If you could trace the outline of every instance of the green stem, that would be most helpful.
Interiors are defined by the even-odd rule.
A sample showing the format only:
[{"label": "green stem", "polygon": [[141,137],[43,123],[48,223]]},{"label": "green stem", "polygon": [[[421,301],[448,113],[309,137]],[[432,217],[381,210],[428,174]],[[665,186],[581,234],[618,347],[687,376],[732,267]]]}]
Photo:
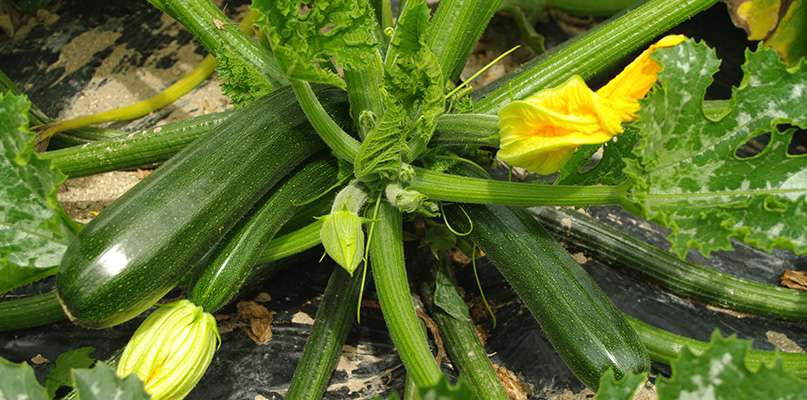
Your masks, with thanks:
[{"label": "green stem", "polygon": [[587,80],[612,67],[660,34],[668,30],[701,11],[715,4],[718,0],[650,0],[640,6],[589,31],[580,37],[569,42],[544,56],[537,58],[523,66],[521,71],[508,79],[501,79],[479,93],[480,98],[475,107],[475,112],[486,113],[495,113],[510,101],[524,98],[541,89],[559,85],[570,77],[576,74]]},{"label": "green stem", "polygon": [[[627,320],[638,334],[642,343],[648,351],[653,361],[669,365],[680,356],[682,350],[686,345],[694,354],[701,354],[709,347],[708,343],[672,333],[668,331],[655,327],[632,317],[626,316]],[[755,370],[762,365],[771,366],[780,358],[784,369],[801,378],[807,378],[807,354],[801,353],[790,353],[776,352],[752,349],[746,354],[745,365],[751,370]]]},{"label": "green stem", "polygon": [[[347,88],[351,114],[356,130],[363,139],[367,134],[368,121],[363,121],[363,113],[368,112],[372,113],[376,119],[380,118],[384,109],[383,99],[381,93],[381,89],[383,86],[383,76],[382,59],[379,52],[375,51],[371,61],[365,65],[365,67],[359,70],[346,70],[344,76]],[[366,113],[364,118],[371,118]]]},{"label": "green stem", "polygon": [[319,101],[309,83],[304,80],[292,80],[291,86],[300,105],[312,126],[337,157],[352,163],[358,152],[360,144],[358,141],[346,133],[333,119],[328,113]]},{"label": "green stem", "polygon": [[256,76],[266,76],[268,86],[274,87],[286,85],[288,81],[270,54],[261,48],[230,21],[218,7],[209,0],[148,0],[151,4],[174,18],[184,26],[218,59],[223,56],[227,58],[235,57],[248,66],[259,72]]},{"label": "green stem", "polygon": [[438,117],[435,133],[429,144],[447,146],[456,145],[461,146],[466,145],[498,147],[499,143],[498,122],[498,116],[487,114],[446,114]]},{"label": "green stem", "polygon": [[490,20],[501,4],[501,0],[442,0],[432,18],[427,33],[427,42],[442,68],[444,79],[449,82],[454,81],[460,74],[470,54]]},{"label": "green stem", "polygon": [[38,157],[51,161],[51,164],[70,177],[76,177],[120,169],[138,167],[165,161],[194,140],[206,134],[234,112],[230,111],[206,115],[168,124],[133,134],[73,147],[40,153]]},{"label": "green stem", "polygon": [[322,222],[320,219],[306,226],[275,238],[269,243],[263,252],[258,262],[261,264],[273,262],[302,252],[312,248],[320,244],[320,233]]},{"label": "green stem", "polygon": [[341,268],[335,268],[332,273],[317,312],[312,331],[307,341],[301,358],[295,370],[286,398],[290,400],[305,399],[317,399],[321,398],[327,387],[328,382],[341,353],[342,348],[351,327],[358,299],[360,275],[350,276]]},{"label": "green stem", "polygon": [[546,0],[546,6],[561,10],[569,14],[581,16],[593,16],[600,17],[613,15],[627,8],[637,2],[637,0]]},{"label": "green stem", "polygon": [[752,281],[719,272],[714,269],[687,262],[664,250],[632,237],[593,218],[575,211],[551,208],[544,208],[537,213],[538,219],[557,236],[590,254],[599,260],[628,268],[668,291],[684,297],[696,299],[705,303],[737,311],[772,317],[803,321],[807,320],[807,293]]},{"label": "green stem", "polygon": [[[480,340],[474,323],[470,320],[465,321],[454,318],[432,302],[435,293],[430,286],[423,285],[423,296],[430,307],[431,315],[438,327],[444,345],[452,361],[454,366],[458,368],[463,379],[471,385],[478,399],[501,400],[506,400],[508,397],[489,358]],[[438,274],[451,274],[446,265],[438,269]],[[453,285],[453,278],[449,276],[443,282]],[[454,302],[455,307],[465,305],[459,302]],[[470,315],[466,308],[465,314]]]},{"label": "green stem", "polygon": [[543,205],[555,205],[582,206],[620,204],[625,190],[624,186],[585,186],[551,185],[531,183],[511,182],[480,178],[473,178],[431,171],[416,167],[416,175],[411,181],[409,187],[427,196],[433,200],[478,204],[494,204],[525,207]]},{"label": "green stem", "polygon": [[373,239],[369,246],[373,276],[382,312],[391,337],[407,371],[419,387],[433,386],[439,382],[442,374],[434,359],[416,313],[407,278],[403,247],[402,218],[398,210],[383,201],[380,206]]},{"label": "green stem", "polygon": [[420,397],[418,388],[411,376],[412,375],[407,373],[405,380],[404,389],[402,400],[420,400]]},{"label": "green stem", "polygon": [[42,326],[62,321],[67,319],[60,304],[55,290],[41,294],[5,300],[0,303],[0,332],[19,330]]}]

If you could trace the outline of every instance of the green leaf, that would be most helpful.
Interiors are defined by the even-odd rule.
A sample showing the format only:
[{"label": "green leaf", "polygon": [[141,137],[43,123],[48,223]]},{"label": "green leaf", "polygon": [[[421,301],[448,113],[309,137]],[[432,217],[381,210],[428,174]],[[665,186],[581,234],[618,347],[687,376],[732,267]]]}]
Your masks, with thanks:
[{"label": "green leaf", "polygon": [[0,399],[4,399],[15,400],[19,399],[34,400],[46,400],[49,398],[45,389],[40,385],[35,376],[33,369],[25,362],[17,364],[0,357]]},{"label": "green leaf", "polygon": [[434,304],[456,320],[465,321],[471,321],[468,308],[463,299],[458,292],[454,283],[446,270],[447,266],[444,266],[438,269],[435,279]]},{"label": "green leaf", "polygon": [[73,387],[71,372],[72,369],[85,368],[89,368],[96,360],[90,355],[96,350],[92,347],[83,347],[67,351],[59,355],[55,361],[53,367],[48,374],[45,380],[45,386],[49,398],[53,398],[57,390],[64,386]]},{"label": "green leaf", "polygon": [[[701,43],[687,42],[672,48],[658,50],[654,55],[662,65],[660,84],[641,104],[638,123],[640,137],[632,159],[626,160],[625,174],[632,180],[633,187],[627,196],[647,219],[656,221],[672,229],[668,239],[678,256],[684,256],[688,249],[696,249],[706,255],[716,250],[732,249],[731,238],[737,239],[767,251],[777,247],[791,250],[798,254],[807,254],[807,201],[807,161],[806,157],[787,154],[794,129],[779,131],[776,125],[785,123],[807,128],[807,109],[803,106],[807,92],[807,68],[788,70],[772,50],[764,49],[747,53],[747,60],[743,67],[745,74],[742,84],[733,91],[730,110],[719,120],[707,118],[703,110],[703,97],[719,64],[713,50]],[[763,151],[751,158],[739,158],[735,151],[751,139],[766,132],[772,132],[770,142]]]},{"label": "green leaf", "polygon": [[435,386],[427,387],[419,387],[418,390],[421,400],[461,400],[474,399],[475,397],[472,389],[464,380],[461,376],[458,380],[456,385],[452,385],[449,381],[446,376],[442,376],[440,380]]},{"label": "green leaf", "polygon": [[724,339],[717,330],[712,335],[709,347],[701,355],[696,355],[687,346],[683,349],[678,359],[672,362],[672,376],[668,379],[660,377],[655,384],[660,400],[685,399],[718,399],[745,400],[768,399],[800,399],[807,398],[807,384],[785,371],[778,360],[774,366],[762,366],[756,371],[749,370],[745,365],[744,359],[751,347],[750,341],[740,340],[733,336]]},{"label": "green leaf", "polygon": [[117,376],[114,369],[103,362],[98,362],[95,367],[88,369],[79,369],[73,370],[73,376],[79,400],[105,400],[109,399],[124,400],[148,400],[150,397],[146,392],[141,381],[133,374],[123,379]]},{"label": "green leaf", "polygon": [[639,391],[647,380],[647,373],[634,373],[630,372],[617,381],[613,369],[609,368],[601,377],[599,381],[599,385],[596,398],[599,400],[633,400]]},{"label": "green leaf", "polygon": [[52,274],[59,263],[71,235],[65,214],[58,202],[56,195],[59,187],[65,179],[64,175],[52,168],[48,161],[40,160],[35,153],[35,137],[28,128],[28,112],[30,104],[25,97],[8,93],[0,95],[0,244],[0,294]]},{"label": "green leaf", "polygon": [[239,106],[247,104],[270,93],[273,89],[271,82],[266,78],[265,73],[261,71],[235,54],[229,54],[224,47],[217,55],[216,59],[217,61],[216,70],[222,80],[222,91],[234,104]]},{"label": "green leaf", "polygon": [[334,85],[343,88],[345,82],[332,70],[325,67],[333,61],[343,68],[350,70],[360,68],[371,61],[377,42],[374,34],[378,28],[374,12],[367,0],[255,0],[252,5],[263,14],[260,24],[266,34],[275,56],[282,69],[291,78]]},{"label": "green leaf", "polygon": [[436,120],[443,112],[445,107],[444,84],[440,65],[425,41],[425,34],[429,20],[429,8],[424,0],[412,0],[407,2],[395,28],[385,62],[382,96],[386,110],[375,126],[370,129],[354,162],[354,170],[357,178],[364,181],[373,181],[377,175],[387,180],[395,178],[402,161],[410,162],[418,157],[425,149],[436,127]]},{"label": "green leaf", "polygon": [[[623,170],[625,166],[625,159],[630,157],[633,149],[638,139],[638,133],[634,125],[628,125],[622,133],[613,140],[603,145],[588,145],[580,147],[559,172],[557,183],[567,185],[615,185],[625,181]],[[592,157],[602,148],[602,157],[592,166],[588,165],[593,162]]]}]

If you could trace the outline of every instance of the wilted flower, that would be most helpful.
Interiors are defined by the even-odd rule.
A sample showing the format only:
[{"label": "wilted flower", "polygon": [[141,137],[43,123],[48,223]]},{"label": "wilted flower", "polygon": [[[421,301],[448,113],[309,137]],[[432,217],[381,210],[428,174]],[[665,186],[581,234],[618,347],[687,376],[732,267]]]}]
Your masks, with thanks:
[{"label": "wilted flower", "polygon": [[187,300],[180,300],[160,307],[150,315],[146,319],[136,331],[126,347],[118,364],[117,375],[124,377],[134,373],[143,381],[145,388],[153,400],[168,399],[181,399],[187,396],[206,372],[220,341],[215,318],[200,307]]},{"label": "wilted flower", "polygon": [[521,167],[538,174],[550,174],[559,170],[580,145],[604,143],[623,131],[621,123],[635,119],[640,106],[639,102],[654,85],[661,67],[650,56],[657,48],[674,46],[687,39],[681,35],[671,35],[663,38],[643,52],[617,76],[596,92],[592,91],[580,76],[574,76],[559,86],[540,91],[523,100],[515,101],[504,107],[499,113],[500,143],[498,158],[512,166]]}]

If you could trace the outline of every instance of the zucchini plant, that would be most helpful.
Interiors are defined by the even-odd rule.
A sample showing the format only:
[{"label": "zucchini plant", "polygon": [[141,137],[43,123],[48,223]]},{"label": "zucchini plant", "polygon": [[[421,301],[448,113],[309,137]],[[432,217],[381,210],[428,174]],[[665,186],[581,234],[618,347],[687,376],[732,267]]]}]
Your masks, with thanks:
[{"label": "zucchini plant", "polygon": [[[0,302],[0,331],[36,327],[64,320],[97,330],[120,325],[155,306],[114,363],[75,373],[76,394],[82,399],[93,386],[130,393],[131,398],[183,399],[202,378],[220,343],[214,313],[231,302],[252,278],[267,271],[265,264],[321,245],[335,265],[310,336],[286,394],[289,399],[321,398],[352,324],[358,323],[365,287],[372,281],[389,334],[406,370],[408,398],[507,398],[454,282],[448,251],[484,252],[520,298],[568,368],[584,385],[601,391],[602,398],[631,397],[650,371],[650,360],[673,365],[674,377],[659,381],[659,397],[672,399],[692,392],[685,377],[702,375],[702,363],[734,356],[736,386],[709,380],[696,389],[720,398],[795,398],[804,392],[774,389],[763,379],[775,373],[789,384],[806,376],[807,356],[745,350],[717,335],[710,345],[663,331],[623,314],[585,271],[547,231],[562,232],[566,215],[543,213],[539,222],[523,207],[616,205],[669,229],[670,252],[646,247],[577,216],[572,241],[632,268],[649,264],[644,273],[668,290],[745,312],[804,321],[803,296],[786,289],[767,288],[700,268],[682,260],[690,250],[709,255],[740,241],[764,251],[782,250],[807,255],[807,161],[794,145],[799,129],[807,129],[807,66],[789,50],[763,45],[747,51],[743,79],[726,101],[703,100],[721,61],[709,44],[667,32],[717,0],[647,0],[522,66],[519,70],[476,91],[459,77],[469,55],[497,10],[516,10],[524,25],[526,5],[498,0],[441,0],[433,11],[425,0],[397,1],[397,14],[390,0],[253,0],[249,18],[239,30],[211,0],[148,0],[182,25],[212,54],[200,71],[216,69],[235,108],[131,135],[91,135],[68,124],[50,123],[3,74],[0,98],[0,229],[0,295],[55,274],[56,291]],[[162,165],[84,226],[70,220],[55,195],[66,178],[156,164]],[[411,292],[412,282],[426,301],[460,376],[454,387],[436,360]],[[0,398],[43,398],[29,367],[0,359]],[[545,6],[583,15],[611,15],[631,5],[625,1],[552,0]],[[429,273],[420,274],[403,240],[410,235],[430,251]],[[543,176],[523,182],[491,178],[488,171],[497,165]],[[185,282],[190,284],[182,300],[159,304],[163,296]],[[763,150],[744,155],[748,141],[767,132],[769,139]],[[69,147],[39,152],[34,147],[52,135]],[[592,77],[614,76],[596,90],[589,87]],[[742,293],[715,288],[725,281]],[[201,80],[198,71],[181,85]]]}]

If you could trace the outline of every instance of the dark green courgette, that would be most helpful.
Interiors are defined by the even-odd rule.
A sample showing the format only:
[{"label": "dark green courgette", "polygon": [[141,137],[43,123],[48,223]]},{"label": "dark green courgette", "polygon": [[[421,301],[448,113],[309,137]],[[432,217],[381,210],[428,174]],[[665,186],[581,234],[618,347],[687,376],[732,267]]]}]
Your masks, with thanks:
[{"label": "dark green courgette", "polygon": [[219,124],[232,115],[234,111],[208,114],[168,124],[132,134],[125,134],[118,137],[96,141],[82,145],[39,153],[40,158],[47,160],[62,172],[71,177],[76,177],[114,170],[146,166],[165,161],[195,140],[210,133]]},{"label": "dark green courgette", "polygon": [[649,357],[638,336],[621,313],[592,279],[527,211],[499,206],[464,206],[470,219],[455,206],[445,209],[452,225],[462,231],[472,230],[468,238],[477,243],[514,289],[538,322],[544,333],[566,364],[583,383],[593,388],[597,386],[602,373],[611,367],[620,378],[627,372],[643,372],[649,370]]},{"label": "dark green courgette", "polygon": [[302,199],[307,199],[320,193],[323,187],[328,187],[334,184],[336,180],[337,169],[335,160],[319,159],[306,164],[279,186],[257,210],[244,218],[227,236],[216,250],[209,264],[205,266],[201,274],[197,279],[188,295],[188,299],[209,313],[214,313],[235,297],[261,255],[262,251],[283,225],[293,217],[298,208],[297,204]]},{"label": "dark green courgette", "polygon": [[[98,328],[116,325],[132,318],[152,305],[171,289],[238,220],[275,184],[299,163],[322,148],[322,144],[313,133],[290,90],[280,89],[242,109],[217,127],[214,133],[190,145],[108,207],[95,219],[83,229],[64,255],[57,280],[60,300],[71,319],[84,326]],[[335,90],[324,90],[318,95],[327,104],[334,104],[341,98]]]},{"label": "dark green courgette", "polygon": [[757,315],[794,320],[807,320],[807,293],[753,281],[717,271],[713,268],[694,264],[680,259],[672,253],[630,236],[591,217],[576,211],[546,207],[536,214],[540,222],[557,237],[569,239],[569,243],[602,261],[612,263],[628,268],[672,293],[728,309]]},{"label": "dark green courgette", "polygon": [[352,277],[344,270],[335,265],[321,302],[317,311],[313,328],[304,348],[303,354],[295,369],[292,381],[285,397],[289,400],[308,399],[321,399],[334,369],[341,354],[344,343],[351,328],[356,309],[361,281],[361,275],[357,273]]},{"label": "dark green courgette", "polygon": [[17,298],[10,298],[0,302],[0,332],[19,330],[46,325],[52,323],[61,321],[65,319],[64,313],[60,305],[55,291],[51,291],[46,293]]}]

